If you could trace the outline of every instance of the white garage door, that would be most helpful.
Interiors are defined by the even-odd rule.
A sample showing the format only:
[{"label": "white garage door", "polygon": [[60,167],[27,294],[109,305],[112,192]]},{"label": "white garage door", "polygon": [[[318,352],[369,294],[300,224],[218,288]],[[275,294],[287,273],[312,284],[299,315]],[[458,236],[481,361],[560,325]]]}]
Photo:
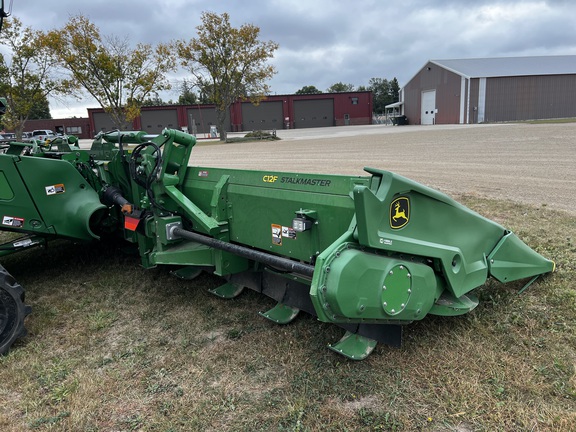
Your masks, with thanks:
[{"label": "white garage door", "polygon": [[421,98],[421,125],[430,125],[435,124],[435,102],[436,90],[431,90],[429,91],[423,91]]}]

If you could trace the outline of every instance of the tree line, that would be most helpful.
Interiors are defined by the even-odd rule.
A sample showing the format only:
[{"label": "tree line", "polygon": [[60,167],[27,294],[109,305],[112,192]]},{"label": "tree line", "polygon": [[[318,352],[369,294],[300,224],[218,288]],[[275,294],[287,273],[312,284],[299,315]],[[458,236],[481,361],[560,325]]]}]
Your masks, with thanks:
[{"label": "tree line", "polygon": [[[226,140],[225,120],[229,107],[238,99],[258,103],[271,92],[267,82],[277,71],[268,63],[278,48],[277,42],[260,40],[260,29],[250,23],[236,28],[231,26],[229,15],[203,12],[195,37],[188,40],[178,40],[154,45],[142,43],[131,46],[128,39],[113,35],[102,35],[95,24],[82,14],[71,17],[62,27],[45,32],[26,27],[18,18],[12,17],[5,22],[0,41],[11,53],[6,56],[0,54],[0,95],[6,98],[6,113],[2,120],[5,127],[14,130],[20,140],[27,120],[40,117],[50,118],[48,96],[57,99],[71,96],[80,99],[87,93],[106,111],[118,129],[130,129],[134,119],[139,117],[141,106],[163,104],[158,93],[172,88],[168,75],[182,67],[189,76],[179,83],[180,96],[177,102],[182,104],[211,103],[215,105],[221,140]],[[384,105],[397,100],[398,84],[395,78],[391,80],[372,78],[368,86],[356,89],[374,92],[374,107],[376,112],[383,111]],[[354,86],[336,83],[327,92],[350,91]],[[314,86],[305,86],[296,93],[310,93],[319,92]]]}]

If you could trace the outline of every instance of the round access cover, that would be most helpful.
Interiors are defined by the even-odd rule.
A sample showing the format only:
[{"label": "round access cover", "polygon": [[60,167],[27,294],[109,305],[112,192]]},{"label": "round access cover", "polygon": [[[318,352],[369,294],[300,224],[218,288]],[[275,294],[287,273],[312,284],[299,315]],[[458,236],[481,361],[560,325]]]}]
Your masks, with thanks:
[{"label": "round access cover", "polygon": [[405,309],[411,294],[412,281],[410,272],[405,265],[397,265],[390,269],[385,277],[381,296],[382,302],[382,306],[385,312],[390,315],[397,315]]}]

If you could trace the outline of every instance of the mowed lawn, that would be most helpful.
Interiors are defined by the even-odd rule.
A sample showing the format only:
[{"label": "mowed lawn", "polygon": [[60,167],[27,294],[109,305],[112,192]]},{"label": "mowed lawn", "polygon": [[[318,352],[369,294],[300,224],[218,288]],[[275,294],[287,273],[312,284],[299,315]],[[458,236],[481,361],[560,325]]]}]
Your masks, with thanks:
[{"label": "mowed lawn", "polygon": [[[556,273],[542,277],[520,294],[526,280],[504,285],[491,280],[476,291],[481,304],[468,315],[453,318],[431,316],[406,326],[401,349],[378,345],[372,355],[360,362],[348,360],[325,348],[340,338],[344,331],[303,314],[287,326],[274,325],[257,314],[274,306],[272,300],[248,290],[233,300],[220,300],[206,291],[223,283],[217,277],[205,274],[190,282],[171,277],[169,268],[141,269],[138,256],[119,244],[76,244],[61,240],[50,243],[48,247],[6,257],[1,262],[25,288],[27,303],[34,308],[26,323],[30,334],[15,344],[9,355],[0,358],[0,431],[44,430],[61,431],[551,431],[576,431],[576,244],[576,214],[556,204],[573,196],[552,196],[546,201],[526,191],[527,199],[513,199],[490,192],[498,180],[493,178],[472,190],[462,190],[464,179],[450,186],[442,168],[437,181],[426,181],[427,170],[417,180],[444,190],[469,207],[514,231],[531,247],[557,263]],[[221,145],[198,147],[201,163],[227,158]],[[442,155],[443,163],[450,164],[446,141],[429,139],[437,148],[411,167],[432,163],[430,154]],[[267,158],[240,142],[230,147],[232,153],[245,149],[246,165]],[[271,151],[283,152],[296,142],[288,140],[271,143]],[[493,127],[468,133],[477,136],[493,143]],[[521,133],[508,142],[520,146],[526,130],[517,128]],[[509,185],[508,177],[500,188],[530,189],[530,185]],[[330,161],[317,170],[340,172]],[[462,167],[452,160],[452,170],[465,179]],[[275,168],[297,169],[281,158]],[[482,161],[475,159],[475,173],[480,172]],[[454,140],[463,140],[460,129],[455,130]],[[431,139],[437,131],[429,129]]]}]

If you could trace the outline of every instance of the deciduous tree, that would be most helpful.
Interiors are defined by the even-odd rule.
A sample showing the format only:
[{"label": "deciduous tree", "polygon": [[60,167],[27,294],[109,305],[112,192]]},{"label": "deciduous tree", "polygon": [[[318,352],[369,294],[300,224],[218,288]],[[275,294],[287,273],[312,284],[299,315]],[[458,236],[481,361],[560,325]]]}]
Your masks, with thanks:
[{"label": "deciduous tree", "polygon": [[294,93],[299,95],[304,94],[320,94],[323,92],[314,86],[313,85],[309,85],[303,87]]},{"label": "deciduous tree", "polygon": [[23,130],[26,122],[43,104],[46,108],[48,96],[68,95],[74,93],[76,87],[74,82],[64,77],[55,60],[52,51],[47,48],[47,38],[45,33],[23,26],[20,20],[15,17],[5,21],[3,30],[0,36],[0,43],[8,47],[10,53],[5,56],[0,55],[0,94],[6,98],[6,113],[2,119],[5,127],[16,131],[17,139],[21,139]]},{"label": "deciduous tree", "polygon": [[189,41],[178,41],[178,53],[183,66],[189,70],[200,93],[206,92],[210,102],[215,103],[220,140],[225,141],[227,133],[225,126],[226,116],[231,105],[240,98],[259,104],[269,91],[268,80],[276,73],[275,68],[267,63],[278,47],[276,42],[259,40],[260,28],[251,24],[245,24],[237,28],[232,27],[227,12],[220,15],[210,12],[203,12],[201,18],[202,24],[197,27],[197,37]]},{"label": "deciduous tree", "polygon": [[347,92],[351,92],[354,91],[354,85],[352,84],[345,84],[341,82],[338,82],[329,87],[326,91],[329,93]]},{"label": "deciduous tree", "polygon": [[396,77],[389,81],[384,78],[370,78],[368,89],[372,91],[373,95],[373,111],[376,113],[384,113],[385,109],[385,106],[399,101],[399,90],[400,88]]},{"label": "deciduous tree", "polygon": [[157,98],[159,92],[171,88],[165,74],[175,69],[176,63],[170,50],[169,44],[154,45],[139,43],[134,47],[130,46],[128,39],[112,35],[103,37],[95,25],[86,16],[78,15],[71,18],[65,26],[49,33],[50,46],[61,64],[70,71],[71,77],[79,83],[85,91],[89,93],[111,117],[116,127],[122,129],[131,128],[132,122],[140,113],[140,109],[145,100]]},{"label": "deciduous tree", "polygon": [[193,90],[193,84],[189,82],[190,81],[186,79],[181,82],[180,87],[180,95],[178,99],[178,103],[184,105],[190,105],[198,103],[198,96]]},{"label": "deciduous tree", "polygon": [[50,111],[49,102],[45,96],[44,98],[39,98],[35,105],[32,108],[29,115],[29,120],[42,119],[53,119]]}]

